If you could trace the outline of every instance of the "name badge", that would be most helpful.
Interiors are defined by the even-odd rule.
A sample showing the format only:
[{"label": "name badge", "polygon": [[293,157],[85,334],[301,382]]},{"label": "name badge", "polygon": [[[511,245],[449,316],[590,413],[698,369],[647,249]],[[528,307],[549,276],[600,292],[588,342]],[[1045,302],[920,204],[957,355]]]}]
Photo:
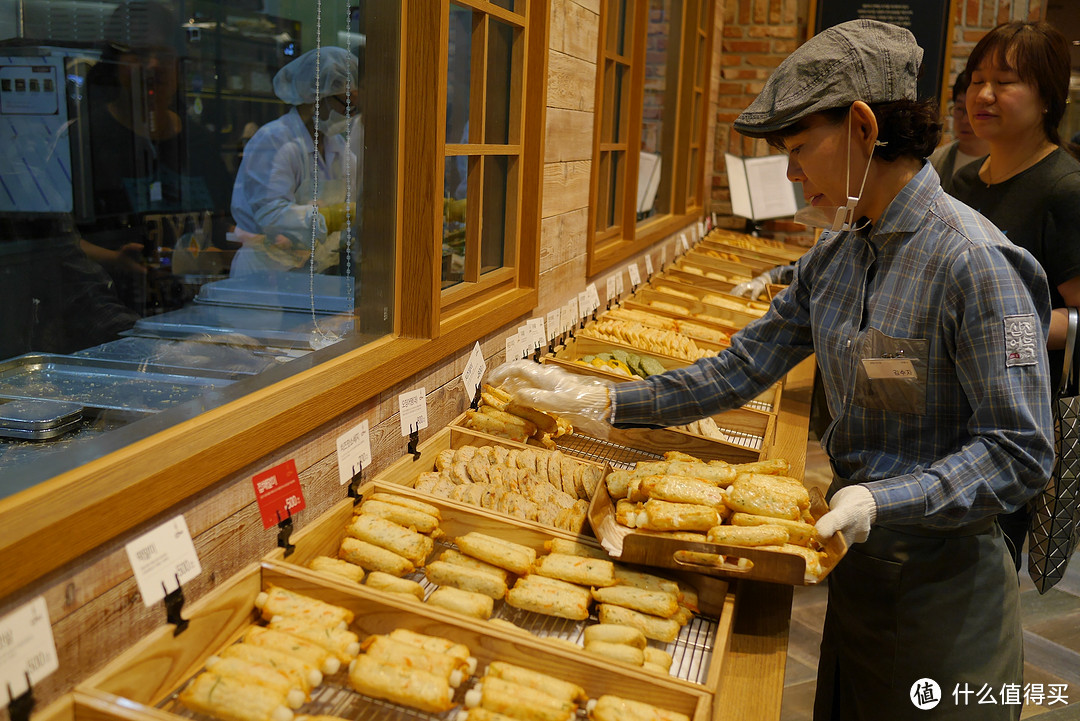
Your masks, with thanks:
[{"label": "name badge", "polygon": [[903,358],[877,358],[873,359],[865,359],[861,361],[869,379],[917,379],[917,375],[911,361]]}]

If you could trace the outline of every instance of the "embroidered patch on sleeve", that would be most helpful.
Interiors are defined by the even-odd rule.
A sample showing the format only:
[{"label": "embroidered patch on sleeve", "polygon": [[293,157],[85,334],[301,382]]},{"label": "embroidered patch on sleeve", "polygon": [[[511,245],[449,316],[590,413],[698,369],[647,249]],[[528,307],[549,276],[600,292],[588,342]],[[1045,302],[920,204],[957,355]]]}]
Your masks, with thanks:
[{"label": "embroidered patch on sleeve", "polygon": [[1038,338],[1036,319],[1033,314],[1006,316],[1004,320],[1004,336],[1006,359],[1006,367],[1033,365],[1037,364]]}]

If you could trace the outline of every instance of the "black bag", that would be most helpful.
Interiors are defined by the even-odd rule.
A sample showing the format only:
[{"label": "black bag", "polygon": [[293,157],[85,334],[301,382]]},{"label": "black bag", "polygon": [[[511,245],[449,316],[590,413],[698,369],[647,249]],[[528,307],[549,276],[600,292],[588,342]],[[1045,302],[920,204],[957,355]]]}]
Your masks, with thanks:
[{"label": "black bag", "polygon": [[1069,319],[1062,379],[1053,402],[1056,458],[1053,472],[1047,487],[1029,503],[1030,521],[1028,535],[1028,573],[1040,594],[1045,593],[1063,577],[1070,559],[1080,542],[1080,397],[1072,383],[1073,356],[1080,314],[1076,308],[1068,308]]}]

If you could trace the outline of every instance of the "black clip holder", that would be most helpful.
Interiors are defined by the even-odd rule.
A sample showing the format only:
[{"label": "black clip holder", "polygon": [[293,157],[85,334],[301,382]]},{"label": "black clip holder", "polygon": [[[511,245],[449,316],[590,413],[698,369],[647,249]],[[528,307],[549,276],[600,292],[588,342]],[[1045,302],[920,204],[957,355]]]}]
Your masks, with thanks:
[{"label": "black clip holder", "polygon": [[[188,626],[189,621],[181,617],[181,611],[185,601],[181,584],[178,575],[173,575],[177,583],[177,588],[171,592],[166,592],[164,599],[167,617],[167,622],[174,625],[174,637],[183,632]],[[164,582],[162,584],[163,591],[166,590]]]},{"label": "black clip holder", "polygon": [[417,445],[419,441],[419,428],[414,429],[413,425],[410,425],[410,429],[409,440],[407,448],[408,453],[412,454],[414,462],[420,458],[421,454],[417,449]]},{"label": "black clip holder", "polygon": [[32,691],[32,687],[28,671],[24,673],[27,684],[27,690],[15,698],[12,694],[11,684],[7,684],[7,690],[9,698],[8,710],[10,721],[29,721],[35,702]]},{"label": "black clip holder", "polygon": [[291,543],[290,537],[294,527],[290,509],[286,508],[287,515],[285,519],[281,520],[280,510],[276,512],[279,520],[278,527],[277,546],[284,549],[284,556],[287,557],[295,551],[295,545]]},{"label": "black clip holder", "polygon": [[532,360],[539,363],[541,354],[542,346],[540,345],[536,345],[532,354]]},{"label": "black clip holder", "polygon": [[482,388],[482,384],[478,383],[471,401],[470,406],[471,410],[478,410],[481,399]]},{"label": "black clip holder", "polygon": [[362,496],[358,490],[363,481],[363,463],[358,461],[358,465],[353,467],[355,471],[350,480],[348,490],[348,497],[353,499],[354,506],[360,503]]}]

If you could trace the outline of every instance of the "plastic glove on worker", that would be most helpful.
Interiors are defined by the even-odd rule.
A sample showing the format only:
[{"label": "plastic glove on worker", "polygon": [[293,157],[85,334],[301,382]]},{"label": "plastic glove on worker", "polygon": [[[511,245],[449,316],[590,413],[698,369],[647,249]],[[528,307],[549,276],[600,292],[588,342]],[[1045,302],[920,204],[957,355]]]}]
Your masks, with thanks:
[{"label": "plastic glove on worker", "polygon": [[611,410],[610,383],[566,371],[554,365],[540,364],[527,360],[519,360],[506,363],[493,370],[489,377],[490,383],[501,387],[512,395],[515,402],[541,410],[552,412],[563,417],[583,432],[594,437],[605,438],[609,435]]},{"label": "plastic glove on worker", "polygon": [[325,220],[328,234],[343,230],[346,226],[346,216],[354,227],[357,221],[356,214],[356,203],[338,203],[319,207],[319,212]]}]

